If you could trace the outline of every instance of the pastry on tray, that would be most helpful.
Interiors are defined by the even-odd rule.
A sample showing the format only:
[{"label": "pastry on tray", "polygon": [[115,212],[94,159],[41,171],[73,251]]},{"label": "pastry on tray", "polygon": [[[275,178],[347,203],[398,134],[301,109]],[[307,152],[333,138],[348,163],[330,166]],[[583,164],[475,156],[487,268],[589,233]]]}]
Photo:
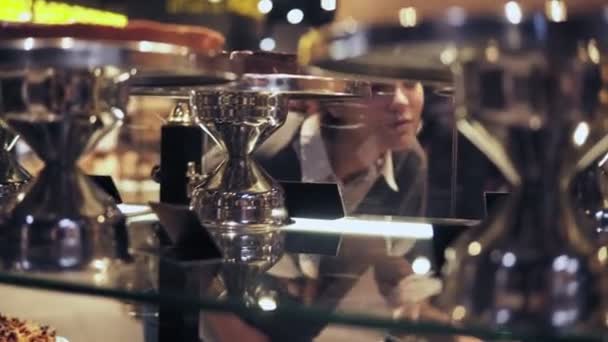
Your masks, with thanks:
[{"label": "pastry on tray", "polygon": [[7,317],[0,314],[0,342],[55,342],[59,339],[56,338],[56,333],[54,329],[44,325],[39,325],[33,322]]}]

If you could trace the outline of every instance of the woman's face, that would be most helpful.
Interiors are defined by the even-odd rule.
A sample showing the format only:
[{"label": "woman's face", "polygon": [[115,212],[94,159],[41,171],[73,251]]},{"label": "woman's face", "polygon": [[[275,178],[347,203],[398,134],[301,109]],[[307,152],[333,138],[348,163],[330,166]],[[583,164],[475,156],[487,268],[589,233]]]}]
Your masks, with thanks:
[{"label": "woman's face", "polygon": [[398,82],[394,85],[375,85],[373,88],[373,97],[369,105],[369,113],[366,115],[369,127],[374,127],[375,133],[379,139],[388,149],[395,150],[401,150],[409,148],[416,139],[416,135],[421,123],[421,117],[424,101],[424,95],[422,85],[418,82]]},{"label": "woman's face", "polygon": [[346,103],[330,106],[330,112],[342,118],[342,122],[349,125],[361,125],[360,129],[353,130],[352,134],[360,137],[371,138],[381,144],[382,148],[393,150],[402,150],[410,148],[415,141],[417,132],[420,126],[424,99],[423,86],[418,82],[398,82],[394,84],[374,84],[372,88],[373,94],[372,98],[363,103]]}]

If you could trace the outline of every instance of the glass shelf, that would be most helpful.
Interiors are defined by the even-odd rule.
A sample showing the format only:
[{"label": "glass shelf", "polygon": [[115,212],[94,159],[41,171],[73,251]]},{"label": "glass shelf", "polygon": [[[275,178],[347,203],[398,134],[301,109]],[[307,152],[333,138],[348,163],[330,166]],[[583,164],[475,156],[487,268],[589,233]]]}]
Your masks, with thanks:
[{"label": "glass shelf", "polygon": [[[600,333],[547,335],[473,326],[458,326],[450,323],[450,317],[433,305],[433,296],[440,292],[441,284],[437,275],[442,263],[439,253],[457,232],[476,222],[461,220],[435,220],[431,223],[391,217],[363,217],[329,221],[325,232],[315,231],[314,227],[321,229],[322,221],[297,220],[295,225],[281,233],[281,248],[259,252],[255,246],[260,240],[251,240],[239,254],[242,258],[249,256],[252,261],[246,264],[220,258],[211,243],[206,249],[177,253],[169,247],[162,247],[162,234],[155,215],[133,209],[128,226],[132,250],[132,260],[118,264],[100,260],[90,269],[76,272],[40,273],[6,271],[0,272],[0,283],[23,287],[110,298],[129,303],[135,308],[161,312],[165,309],[187,315],[203,316],[211,312],[221,312],[233,314],[264,333],[285,339],[291,336],[314,336],[331,324],[362,327],[383,331],[393,341],[410,341],[412,336],[426,336],[444,341],[447,336],[468,336],[471,340],[546,341],[602,341],[607,337]],[[392,225],[399,225],[404,229],[391,231]],[[203,254],[209,258],[202,260],[196,258]],[[339,232],[350,228],[348,233]]]}]

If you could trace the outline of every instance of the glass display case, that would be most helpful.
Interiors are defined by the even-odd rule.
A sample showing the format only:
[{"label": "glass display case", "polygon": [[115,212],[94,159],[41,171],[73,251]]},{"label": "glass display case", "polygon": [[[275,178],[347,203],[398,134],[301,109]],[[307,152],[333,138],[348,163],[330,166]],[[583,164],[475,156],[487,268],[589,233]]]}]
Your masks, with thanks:
[{"label": "glass display case", "polygon": [[[449,8],[414,0],[410,6],[368,13],[357,1],[341,7],[363,17],[358,23],[338,12],[339,22],[307,34],[297,54],[223,50],[223,37],[211,31],[133,21],[120,27],[8,25],[0,27],[0,133],[5,140],[1,162],[15,168],[13,129],[33,148],[16,147],[23,172],[0,211],[0,313],[50,326],[57,333],[56,341],[490,341],[606,341],[608,320],[605,222],[606,102],[606,16],[588,11],[600,1],[567,8],[562,0],[507,2],[499,5],[457,0]],[[96,174],[110,175],[118,190],[93,180]]]},{"label": "glass display case", "polygon": [[[358,340],[427,341],[540,341],[602,341],[602,332],[590,331],[584,334],[526,332],[475,326],[451,324],[449,314],[436,307],[433,299],[443,291],[438,273],[444,262],[440,252],[456,236],[478,223],[464,220],[429,221],[383,216],[350,217],[334,220],[299,219],[276,235],[249,236],[241,246],[218,246],[206,235],[195,237],[197,249],[168,247],[157,217],[145,206],[120,206],[129,216],[128,228],[133,250],[131,261],[117,264],[98,259],[97,268],[85,272],[47,273],[1,272],[0,277],[7,310],[57,327],[58,334],[70,340],[86,335],[87,329],[75,323],[87,318],[74,315],[92,315],[99,326],[111,329],[110,322],[123,332],[108,332],[109,336],[131,333],[129,340],[158,341],[159,335],[224,341],[234,328],[241,336],[263,337],[267,340],[312,339],[321,341]],[[107,338],[103,335],[86,337],[90,342]],[[36,314],[28,313],[31,305],[35,307]],[[90,333],[99,328],[90,327]]]}]

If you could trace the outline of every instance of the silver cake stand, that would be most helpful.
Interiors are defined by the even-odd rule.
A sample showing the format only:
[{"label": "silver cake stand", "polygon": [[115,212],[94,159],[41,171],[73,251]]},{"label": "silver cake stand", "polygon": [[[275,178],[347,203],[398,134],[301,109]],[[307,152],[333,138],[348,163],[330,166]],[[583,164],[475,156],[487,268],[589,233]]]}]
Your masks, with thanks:
[{"label": "silver cake stand", "polygon": [[228,233],[239,231],[273,230],[289,222],[282,189],[251,157],[256,148],[285,122],[287,114],[287,103],[290,98],[300,98],[328,100],[346,100],[370,95],[370,88],[367,82],[338,79],[326,77],[280,74],[245,74],[236,85],[222,89],[205,89],[193,90],[191,94],[191,103],[192,111],[200,125],[218,142],[226,156],[225,160],[193,190],[191,208],[196,212],[201,223],[209,229]]},{"label": "silver cake stand", "polygon": [[198,125],[217,143],[225,157],[212,173],[204,174],[196,168],[195,163],[189,163],[187,175],[191,207],[222,253],[223,259],[221,273],[227,296],[245,297],[249,303],[252,295],[249,287],[257,276],[270,268],[282,255],[284,235],[279,228],[291,222],[286,208],[283,190],[252,158],[254,150],[286,121],[288,99],[346,100],[370,96],[371,91],[368,82],[297,74],[298,67],[295,55],[277,53],[234,51],[216,55],[215,63],[228,66],[238,76],[235,81],[216,87],[190,83],[186,78],[174,79],[159,86],[137,85],[131,93],[138,96],[162,96],[180,100],[171,117],[181,125]]},{"label": "silver cake stand", "polygon": [[98,260],[126,258],[127,246],[124,218],[111,198],[82,173],[76,164],[81,155],[91,150],[103,136],[122,122],[131,83],[148,86],[163,85],[175,81],[175,77],[196,78],[199,84],[213,84],[229,81],[232,74],[228,71],[224,74],[212,64],[205,65],[208,56],[194,54],[188,48],[163,43],[99,41],[69,38],[31,38],[0,40],[0,92],[2,96],[0,107],[0,118],[24,139],[46,165],[38,176],[15,196],[2,220],[2,258],[6,268],[25,270],[43,270],[86,269]]},{"label": "silver cake stand", "polygon": [[[221,274],[229,296],[245,297],[246,302],[251,302],[252,294],[251,284],[255,284],[255,277],[267,270],[281,258],[284,235],[279,228],[291,223],[285,202],[285,197],[282,187],[251,157],[255,150],[285,122],[288,110],[287,105],[289,99],[348,100],[370,96],[371,90],[367,82],[325,77],[281,73],[275,74],[243,73],[240,80],[222,88],[212,89],[191,89],[190,94],[190,108],[195,121],[217,142],[226,158],[209,174],[202,175],[191,169],[189,178],[195,182],[191,196],[191,208],[197,215],[202,225],[208,230],[224,256]],[[236,53],[239,62],[247,64],[249,57],[267,63],[266,58],[272,60],[279,55],[248,53]]]}]

